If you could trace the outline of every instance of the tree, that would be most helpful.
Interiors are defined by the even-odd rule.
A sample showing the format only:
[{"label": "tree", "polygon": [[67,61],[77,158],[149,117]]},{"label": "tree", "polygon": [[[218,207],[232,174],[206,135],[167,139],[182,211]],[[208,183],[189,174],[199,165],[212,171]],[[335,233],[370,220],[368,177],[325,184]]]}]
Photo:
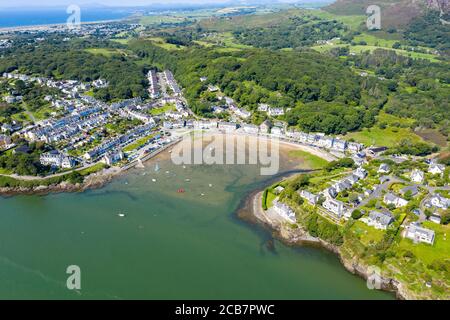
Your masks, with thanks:
[{"label": "tree", "polygon": [[353,209],[352,215],[351,213],[352,218],[356,220],[360,219],[363,215],[363,214],[359,209],[355,209],[354,211]]}]

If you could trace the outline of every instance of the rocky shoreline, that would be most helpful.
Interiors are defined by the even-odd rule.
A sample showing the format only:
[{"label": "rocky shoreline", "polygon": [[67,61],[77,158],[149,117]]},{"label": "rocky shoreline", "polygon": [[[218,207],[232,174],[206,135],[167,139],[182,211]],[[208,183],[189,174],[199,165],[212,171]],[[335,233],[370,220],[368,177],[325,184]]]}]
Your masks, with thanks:
[{"label": "rocky shoreline", "polygon": [[90,175],[86,177],[84,183],[72,184],[66,181],[56,184],[45,186],[45,185],[33,187],[0,187],[0,196],[9,197],[19,195],[47,195],[53,193],[68,193],[83,192],[87,190],[101,188],[113,180],[112,179],[122,174],[123,170],[120,168],[114,168],[105,169],[99,172]]},{"label": "rocky shoreline", "polygon": [[[272,233],[274,237],[278,239],[287,245],[292,246],[303,246],[307,245],[328,250],[338,256],[340,261],[346,270],[367,280],[369,276],[368,266],[361,264],[358,260],[345,258],[340,249],[340,248],[321,239],[310,236],[307,231],[300,227],[296,229],[290,227],[271,218],[262,208],[262,195],[263,191],[256,191],[249,195],[238,212],[238,217],[251,223],[259,224]],[[404,300],[414,300],[415,298],[410,295],[401,282],[395,279],[380,277],[381,286],[381,290],[389,292],[395,293],[397,299]]]}]

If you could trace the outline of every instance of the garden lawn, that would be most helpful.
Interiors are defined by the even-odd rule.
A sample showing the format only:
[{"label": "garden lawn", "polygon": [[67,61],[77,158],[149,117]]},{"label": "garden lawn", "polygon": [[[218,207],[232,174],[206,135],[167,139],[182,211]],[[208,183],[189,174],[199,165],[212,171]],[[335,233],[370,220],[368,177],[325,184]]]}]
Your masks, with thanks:
[{"label": "garden lawn", "polygon": [[439,225],[435,223],[427,221],[423,223],[423,227],[434,230],[435,232],[435,240],[434,245],[424,244],[426,243],[420,243],[414,244],[410,239],[402,238],[398,245],[398,249],[406,251],[407,250],[412,252],[415,256],[426,264],[430,264],[432,262],[437,259],[448,259],[450,251],[450,225]]},{"label": "garden lawn", "polygon": [[383,238],[385,231],[376,229],[373,227],[366,225],[364,222],[360,221],[356,221],[352,227],[351,226],[350,232],[351,232],[359,238],[361,242],[362,243],[366,246],[371,242],[377,243],[381,241]]}]

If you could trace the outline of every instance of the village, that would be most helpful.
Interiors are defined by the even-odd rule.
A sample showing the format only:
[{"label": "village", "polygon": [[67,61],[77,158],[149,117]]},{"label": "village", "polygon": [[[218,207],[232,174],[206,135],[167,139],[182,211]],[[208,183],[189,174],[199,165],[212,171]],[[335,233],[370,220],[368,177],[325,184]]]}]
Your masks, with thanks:
[{"label": "village", "polygon": [[[441,215],[450,205],[448,181],[446,167],[429,159],[416,159],[412,161],[402,156],[383,156],[386,148],[374,146],[366,147],[362,144],[319,133],[308,133],[290,128],[280,118],[287,110],[260,103],[257,111],[267,113],[267,119],[258,126],[250,123],[251,112],[239,107],[232,98],[219,94],[219,88],[208,84],[208,91],[218,93],[218,98],[222,103],[214,108],[214,113],[228,113],[230,121],[199,118],[190,110],[181,89],[170,70],[149,70],[147,75],[149,100],[145,101],[138,97],[113,103],[109,105],[88,94],[91,89],[109,86],[106,79],[98,79],[89,84],[73,80],[64,81],[15,73],[4,73],[1,78],[5,81],[16,81],[31,82],[58,90],[60,95],[44,97],[53,110],[50,118],[25,124],[16,121],[1,124],[0,147],[3,151],[28,152],[26,145],[16,146],[13,141],[16,135],[31,143],[41,141],[52,148],[39,156],[41,164],[52,168],[52,174],[88,167],[100,162],[108,166],[128,166],[132,163],[138,163],[144,156],[175,141],[179,135],[198,130],[229,134],[239,134],[266,137],[326,152],[334,159],[350,159],[355,169],[350,172],[346,171],[326,180],[325,184],[313,185],[298,191],[300,197],[327,219],[337,224],[356,217],[373,228],[387,230],[396,221],[401,220],[401,225],[408,222],[404,229],[404,236],[416,242],[434,243],[434,232],[421,226],[423,220],[441,224]],[[289,223],[296,223],[296,217],[293,209],[283,202],[275,200],[272,209]],[[5,103],[20,104],[23,97],[12,92],[2,96]],[[283,192],[283,187],[279,186],[273,191],[277,196]],[[412,220],[406,212],[412,212]]]},{"label": "village", "polygon": [[[400,228],[403,236],[409,239],[414,243],[424,243],[432,246],[435,241],[435,232],[421,225],[425,222],[439,225],[447,219],[446,212],[450,206],[450,188],[448,184],[448,170],[444,165],[438,164],[433,160],[409,160],[379,156],[370,160],[365,160],[360,166],[353,164],[356,169],[352,170],[339,168],[323,174],[313,183],[296,191],[301,201],[303,208],[314,211],[332,223],[342,226],[350,219],[358,220],[375,229],[385,231],[391,229]],[[287,223],[296,225],[297,221],[295,210],[285,203],[279,200],[279,196],[284,192],[285,188],[282,183],[269,190],[273,198],[270,210]]]}]

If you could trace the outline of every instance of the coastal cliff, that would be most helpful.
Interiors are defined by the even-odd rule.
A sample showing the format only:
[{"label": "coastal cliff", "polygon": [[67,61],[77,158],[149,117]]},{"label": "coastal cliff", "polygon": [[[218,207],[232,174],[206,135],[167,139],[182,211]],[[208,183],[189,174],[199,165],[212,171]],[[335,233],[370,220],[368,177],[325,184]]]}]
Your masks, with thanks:
[{"label": "coastal cliff", "polygon": [[[262,208],[262,192],[255,192],[247,198],[243,209],[238,212],[239,217],[247,221],[260,224],[267,229],[272,232],[273,236],[287,245],[294,246],[302,246],[307,245],[325,249],[336,254],[344,267],[350,272],[361,277],[366,280],[371,276],[369,266],[354,256],[350,258],[342,251],[341,247],[332,244],[319,238],[311,236],[301,225],[295,228],[288,224],[282,223],[270,218]],[[404,286],[401,282],[396,279],[382,275],[378,280],[380,281],[380,289],[386,291],[395,293],[397,299],[406,300],[414,300],[418,298]]]}]

